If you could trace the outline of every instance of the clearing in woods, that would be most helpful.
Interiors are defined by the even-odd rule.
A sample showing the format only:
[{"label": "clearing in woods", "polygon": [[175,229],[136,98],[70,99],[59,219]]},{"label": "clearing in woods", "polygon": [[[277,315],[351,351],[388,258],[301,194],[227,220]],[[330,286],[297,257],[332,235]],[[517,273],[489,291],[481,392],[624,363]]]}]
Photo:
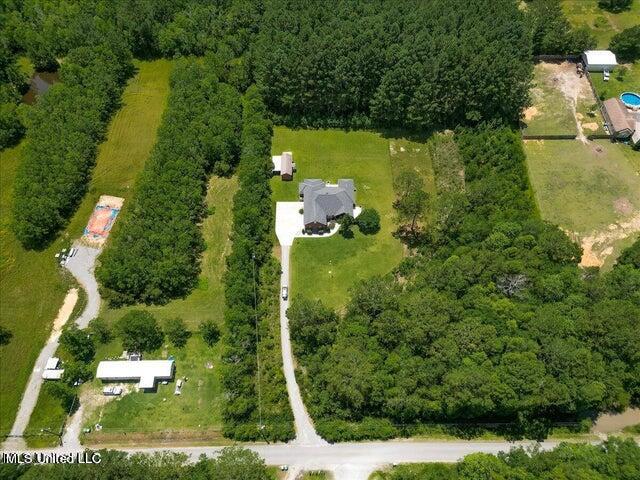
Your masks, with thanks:
[{"label": "clearing in woods", "polygon": [[581,265],[611,267],[621,250],[633,243],[640,233],[640,174],[639,153],[633,151],[626,145],[603,140],[584,143],[574,140],[552,140],[540,141],[530,140],[525,142],[528,170],[542,218],[558,225],[581,244],[584,251]]}]

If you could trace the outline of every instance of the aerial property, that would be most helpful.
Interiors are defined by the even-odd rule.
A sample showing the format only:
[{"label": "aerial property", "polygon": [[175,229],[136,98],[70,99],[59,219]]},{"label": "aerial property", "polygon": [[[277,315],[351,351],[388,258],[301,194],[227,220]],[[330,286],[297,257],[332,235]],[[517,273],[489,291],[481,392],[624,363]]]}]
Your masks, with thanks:
[{"label": "aerial property", "polygon": [[307,231],[316,232],[327,229],[330,222],[344,215],[354,216],[356,193],[355,185],[352,179],[340,179],[337,184],[327,184],[323,181],[319,179],[306,179],[299,184],[299,195],[303,202],[303,216],[304,226]]}]

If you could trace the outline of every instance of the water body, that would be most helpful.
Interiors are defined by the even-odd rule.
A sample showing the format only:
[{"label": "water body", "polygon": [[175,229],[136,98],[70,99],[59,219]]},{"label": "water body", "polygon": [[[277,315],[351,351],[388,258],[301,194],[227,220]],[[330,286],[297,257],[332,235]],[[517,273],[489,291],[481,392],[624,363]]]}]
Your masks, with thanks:
[{"label": "water body", "polygon": [[35,72],[30,81],[30,87],[23,97],[23,102],[30,105],[34,104],[36,101],[38,96],[44,93],[55,83],[59,81],[59,76],[57,72]]}]

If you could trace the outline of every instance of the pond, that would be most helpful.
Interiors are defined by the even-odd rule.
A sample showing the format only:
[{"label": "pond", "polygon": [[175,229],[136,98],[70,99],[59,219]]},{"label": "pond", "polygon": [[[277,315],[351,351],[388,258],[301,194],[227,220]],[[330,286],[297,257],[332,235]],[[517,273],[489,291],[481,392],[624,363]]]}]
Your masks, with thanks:
[{"label": "pond", "polygon": [[34,104],[38,96],[44,93],[55,83],[59,81],[59,76],[57,72],[35,72],[30,81],[30,86],[28,91],[23,95],[23,102],[30,105]]}]

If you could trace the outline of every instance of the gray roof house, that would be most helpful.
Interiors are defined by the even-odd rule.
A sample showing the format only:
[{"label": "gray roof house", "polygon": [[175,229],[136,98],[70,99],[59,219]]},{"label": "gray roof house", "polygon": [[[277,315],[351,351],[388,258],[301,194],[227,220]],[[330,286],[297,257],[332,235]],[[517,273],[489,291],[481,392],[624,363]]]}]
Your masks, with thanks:
[{"label": "gray roof house", "polygon": [[603,101],[603,114],[609,130],[613,138],[620,139],[625,139],[631,137],[635,131],[635,120],[619,98],[611,98]]},{"label": "gray roof house", "polygon": [[353,217],[356,199],[356,191],[353,179],[339,179],[337,185],[327,184],[321,180],[317,179],[306,179],[299,184],[299,194],[303,201],[303,215],[305,228],[314,230],[315,229],[326,227],[330,221],[340,216],[346,214]]}]

